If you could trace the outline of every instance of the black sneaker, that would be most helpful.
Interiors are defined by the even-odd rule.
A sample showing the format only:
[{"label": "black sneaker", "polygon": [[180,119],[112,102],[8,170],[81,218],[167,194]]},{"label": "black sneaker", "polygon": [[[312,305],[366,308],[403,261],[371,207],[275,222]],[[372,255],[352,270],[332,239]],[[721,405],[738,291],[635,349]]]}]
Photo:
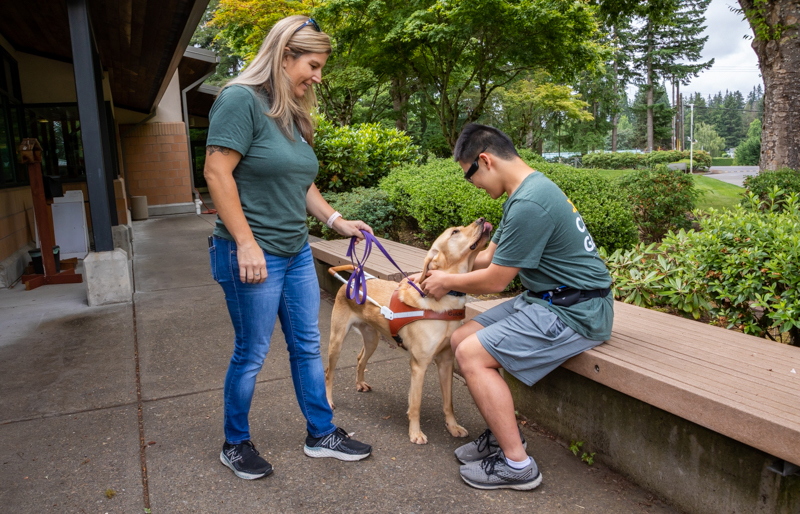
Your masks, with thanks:
[{"label": "black sneaker", "polygon": [[319,458],[324,457],[330,457],[345,461],[356,461],[361,460],[367,457],[371,454],[371,446],[352,439],[344,429],[338,427],[333,433],[315,439],[309,434],[306,439],[304,452],[307,456]]},{"label": "black sneaker", "polygon": [[264,459],[260,457],[252,442],[248,440],[239,444],[233,445],[225,442],[220,457],[221,462],[232,470],[237,477],[249,480],[257,479],[268,475],[272,473],[273,467]]}]

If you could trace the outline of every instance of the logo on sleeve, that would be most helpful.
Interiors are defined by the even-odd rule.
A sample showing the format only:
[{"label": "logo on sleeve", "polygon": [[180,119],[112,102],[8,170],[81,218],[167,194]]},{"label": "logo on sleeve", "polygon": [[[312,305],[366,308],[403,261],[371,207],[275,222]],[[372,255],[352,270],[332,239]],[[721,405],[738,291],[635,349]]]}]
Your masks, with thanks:
[{"label": "logo on sleeve", "polygon": [[580,215],[576,219],[576,223],[578,230],[582,233],[586,233],[584,240],[584,247],[587,252],[591,252],[595,250],[595,245],[590,235],[586,232],[586,228],[585,224]]}]

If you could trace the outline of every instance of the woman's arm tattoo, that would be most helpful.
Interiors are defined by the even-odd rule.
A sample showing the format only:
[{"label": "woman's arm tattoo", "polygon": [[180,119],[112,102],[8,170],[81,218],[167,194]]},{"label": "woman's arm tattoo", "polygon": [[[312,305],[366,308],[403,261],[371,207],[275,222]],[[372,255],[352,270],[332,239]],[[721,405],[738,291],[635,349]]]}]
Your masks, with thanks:
[{"label": "woman's arm tattoo", "polygon": [[226,147],[215,145],[209,145],[205,148],[207,148],[207,155],[209,156],[216,152],[220,152],[224,155],[229,155],[230,151],[230,149]]}]

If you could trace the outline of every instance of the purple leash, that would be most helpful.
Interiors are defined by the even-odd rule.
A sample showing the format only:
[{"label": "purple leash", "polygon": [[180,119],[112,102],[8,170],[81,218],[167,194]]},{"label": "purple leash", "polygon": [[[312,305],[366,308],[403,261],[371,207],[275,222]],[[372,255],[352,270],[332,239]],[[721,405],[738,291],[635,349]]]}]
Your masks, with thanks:
[{"label": "purple leash", "polygon": [[[373,235],[366,231],[362,230],[365,242],[365,249],[361,260],[356,256],[355,248],[357,237],[352,236],[346,256],[350,258],[354,268],[353,272],[349,278],[346,285],[346,297],[351,300],[355,300],[357,304],[363,304],[367,297],[367,289],[364,268],[372,249],[373,242],[378,248],[395,267],[408,279],[408,275],[399,267],[380,243]],[[418,291],[423,298],[426,295],[410,280],[407,282]]]}]

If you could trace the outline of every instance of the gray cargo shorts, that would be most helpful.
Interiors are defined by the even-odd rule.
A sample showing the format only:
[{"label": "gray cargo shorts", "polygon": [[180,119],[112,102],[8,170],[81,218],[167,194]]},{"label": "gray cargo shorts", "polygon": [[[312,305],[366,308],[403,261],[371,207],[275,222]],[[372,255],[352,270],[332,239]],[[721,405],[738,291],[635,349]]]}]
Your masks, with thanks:
[{"label": "gray cargo shorts", "polygon": [[602,343],[585,338],[569,327],[549,309],[538,304],[529,304],[521,295],[512,300],[507,301],[477,316],[473,320],[483,326],[476,334],[482,345],[505,370],[524,383],[530,386],[537,382],[568,359]]}]

